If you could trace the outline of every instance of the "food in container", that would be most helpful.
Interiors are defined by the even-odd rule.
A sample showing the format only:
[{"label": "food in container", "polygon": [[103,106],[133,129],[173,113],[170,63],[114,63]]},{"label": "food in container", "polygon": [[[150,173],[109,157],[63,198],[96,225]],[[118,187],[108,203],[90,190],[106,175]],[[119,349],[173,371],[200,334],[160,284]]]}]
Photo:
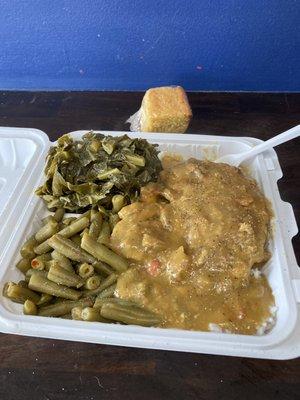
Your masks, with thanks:
[{"label": "food in container", "polygon": [[[271,199],[274,208],[275,218],[274,223],[275,227],[274,238],[270,243],[270,250],[273,256],[264,270],[272,288],[276,303],[278,306],[276,326],[265,336],[234,335],[227,333],[196,332],[179,330],[154,328],[140,328],[132,326],[121,326],[104,323],[87,324],[83,322],[25,316],[20,315],[21,309],[3,299],[0,310],[2,331],[15,332],[14,321],[18,320],[19,332],[26,334],[34,334],[38,322],[39,330],[35,332],[40,336],[70,338],[76,340],[82,340],[138,346],[224,354],[280,358],[293,356],[297,350],[297,346],[290,344],[296,334],[298,313],[297,308],[297,293],[294,288],[298,286],[286,277],[291,275],[295,283],[298,279],[290,243],[283,239],[287,235],[281,237],[282,226],[278,226],[278,221],[285,221],[291,236],[295,233],[296,227],[289,207],[283,205],[276,191],[271,189],[275,186],[280,168],[274,151],[270,151],[252,162],[249,168],[267,197]],[[18,229],[6,235],[7,246],[1,239],[2,255],[1,261],[3,268],[1,282],[17,280],[20,276],[10,266],[17,261],[16,252],[26,237],[30,237],[40,226],[40,220],[48,215],[40,201],[32,197],[31,193],[41,176],[31,175],[22,188],[15,186],[12,190],[22,203],[24,207],[16,214],[9,211],[15,208],[11,203],[6,209],[7,222],[14,220]],[[227,152],[242,151],[257,142],[253,139],[243,139],[218,137],[196,137],[188,134],[184,137],[167,135],[168,139],[161,135],[148,135],[147,139],[154,142],[158,142],[162,151],[166,150],[178,153],[187,158],[193,156],[199,159],[210,149],[212,153],[217,152],[221,155]],[[45,137],[31,130],[31,135],[27,132],[27,136],[38,148],[44,140],[44,157],[49,143]],[[71,323],[85,324],[80,333],[63,327]],[[286,254],[289,254],[289,268],[286,267],[285,254],[282,250],[282,244],[287,249]],[[30,158],[35,154],[37,164],[42,171],[42,163],[37,154],[33,151]],[[104,306],[104,313],[108,310],[117,310],[113,306]],[[105,298],[99,298],[98,303],[105,303]],[[85,303],[84,305],[75,305],[83,308],[91,306]],[[118,311],[124,311],[126,303]],[[147,341],[146,337],[151,337],[151,344]],[[39,218],[31,218],[36,213]],[[0,218],[5,216],[2,211]],[[69,302],[78,300],[65,300]],[[130,338],[125,332],[130,333]]]}]

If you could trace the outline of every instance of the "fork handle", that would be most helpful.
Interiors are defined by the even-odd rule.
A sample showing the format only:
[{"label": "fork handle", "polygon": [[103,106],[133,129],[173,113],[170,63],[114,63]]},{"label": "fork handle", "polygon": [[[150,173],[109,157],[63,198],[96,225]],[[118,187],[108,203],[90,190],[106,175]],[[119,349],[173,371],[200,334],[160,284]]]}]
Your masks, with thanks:
[{"label": "fork handle", "polygon": [[300,125],[298,125],[294,127],[268,140],[254,147],[249,151],[245,152],[243,156],[241,154],[243,161],[260,153],[271,148],[300,136]]}]

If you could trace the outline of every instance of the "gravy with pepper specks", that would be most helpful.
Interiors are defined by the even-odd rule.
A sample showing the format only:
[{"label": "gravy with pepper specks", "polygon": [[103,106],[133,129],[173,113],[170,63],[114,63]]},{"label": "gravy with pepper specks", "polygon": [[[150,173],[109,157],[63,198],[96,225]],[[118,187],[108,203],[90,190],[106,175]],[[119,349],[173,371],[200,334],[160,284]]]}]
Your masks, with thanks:
[{"label": "gravy with pepper specks", "polygon": [[240,169],[228,165],[193,159],[182,161],[167,156],[163,162],[164,168],[157,183],[150,183],[142,189],[140,201],[123,208],[119,213],[121,220],[114,228],[111,239],[111,245],[115,251],[129,259],[131,267],[118,278],[116,294],[120,298],[134,301],[162,317],[161,326],[194,330],[208,331],[211,324],[217,324],[225,331],[247,334],[255,334],[260,325],[270,316],[270,308],[274,303],[272,292],[266,278],[262,275],[255,277],[251,270],[255,267],[259,267],[268,260],[269,254],[266,248],[269,235],[271,214],[268,202],[259,189],[255,181],[245,177]]}]

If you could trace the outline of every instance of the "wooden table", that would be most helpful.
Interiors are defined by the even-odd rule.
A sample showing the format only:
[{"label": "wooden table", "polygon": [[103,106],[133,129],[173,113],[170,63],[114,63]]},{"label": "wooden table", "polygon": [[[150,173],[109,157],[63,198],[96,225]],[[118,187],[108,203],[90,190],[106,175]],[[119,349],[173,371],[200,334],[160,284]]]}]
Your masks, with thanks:
[{"label": "wooden table", "polygon": [[[300,398],[300,359],[288,361],[271,361],[127,348],[32,338],[1,334],[0,339],[0,400],[53,400],[70,399],[87,400],[110,399],[142,400],[171,399],[177,400],[186,399],[231,399],[255,400],[282,399],[292,400]],[[52,140],[65,132],[82,129],[126,130],[125,120],[139,108],[142,93],[107,92],[0,92],[0,125],[38,128],[46,132]],[[266,139],[300,123],[300,94],[198,93],[190,93],[189,98],[193,109],[194,117],[189,131],[193,133],[203,133],[219,135],[250,136]],[[292,204],[299,223],[300,211],[300,182],[299,161],[300,139],[280,146],[277,150],[284,175],[279,184],[282,198]],[[299,259],[299,239],[294,239],[294,245]]]}]

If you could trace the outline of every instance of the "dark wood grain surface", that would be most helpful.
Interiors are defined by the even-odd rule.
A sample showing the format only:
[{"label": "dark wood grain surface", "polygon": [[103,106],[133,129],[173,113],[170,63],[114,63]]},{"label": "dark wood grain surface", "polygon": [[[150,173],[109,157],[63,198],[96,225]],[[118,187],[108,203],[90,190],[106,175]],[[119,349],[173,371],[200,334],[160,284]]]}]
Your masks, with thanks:
[{"label": "dark wood grain surface", "polygon": [[[285,399],[289,400],[300,399],[300,360],[278,361],[259,360],[117,347],[32,338],[0,334],[0,400],[47,400],[150,399],[204,399],[256,399]],[[126,130],[128,126],[123,122],[140,107],[142,93],[109,92],[0,92],[0,126],[32,127],[41,129],[53,139],[66,132],[81,129]],[[208,134],[258,137],[264,140],[300,123],[300,94],[203,93],[189,93],[194,116],[189,131],[196,134]],[[298,223],[300,219],[300,176],[299,167],[300,139],[278,146],[277,151],[284,175],[279,184],[281,197],[293,205]],[[299,239],[293,241],[298,260],[300,255]]]}]

